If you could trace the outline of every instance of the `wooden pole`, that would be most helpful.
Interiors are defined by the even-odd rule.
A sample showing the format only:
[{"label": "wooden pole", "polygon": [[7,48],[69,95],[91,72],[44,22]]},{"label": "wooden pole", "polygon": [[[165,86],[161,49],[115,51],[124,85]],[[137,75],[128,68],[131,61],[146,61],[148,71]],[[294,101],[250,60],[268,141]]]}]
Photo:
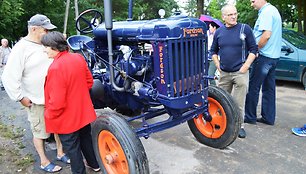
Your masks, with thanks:
[{"label": "wooden pole", "polygon": [[[75,18],[76,20],[79,15],[78,6],[78,0],[75,0]],[[80,35],[80,33],[77,29],[77,35]],[[77,23],[78,27],[79,29],[79,23]]]},{"label": "wooden pole", "polygon": [[65,17],[64,20],[64,28],[63,33],[67,38],[67,33],[66,35],[67,30],[67,26],[69,13],[70,0],[67,0],[66,3]]}]

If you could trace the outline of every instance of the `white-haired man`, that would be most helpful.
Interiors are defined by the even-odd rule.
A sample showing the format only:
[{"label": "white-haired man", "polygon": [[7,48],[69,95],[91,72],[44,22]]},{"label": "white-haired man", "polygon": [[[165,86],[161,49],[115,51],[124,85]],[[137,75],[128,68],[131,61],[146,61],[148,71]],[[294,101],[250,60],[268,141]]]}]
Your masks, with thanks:
[{"label": "white-haired man", "polygon": [[[8,59],[8,57],[11,51],[11,49],[8,45],[8,40],[5,38],[3,38],[2,40],[1,38],[0,54],[0,75],[2,74],[4,67],[5,66]],[[0,79],[0,84],[1,90],[4,90],[4,88]]]}]

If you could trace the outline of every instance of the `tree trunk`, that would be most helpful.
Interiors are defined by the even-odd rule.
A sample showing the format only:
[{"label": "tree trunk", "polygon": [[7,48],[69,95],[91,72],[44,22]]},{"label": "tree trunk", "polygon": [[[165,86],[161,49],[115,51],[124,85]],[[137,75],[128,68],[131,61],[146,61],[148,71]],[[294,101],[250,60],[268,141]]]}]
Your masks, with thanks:
[{"label": "tree trunk", "polygon": [[197,0],[197,15],[196,13],[197,17],[200,17],[201,14],[204,14],[204,0]]},{"label": "tree trunk", "polygon": [[302,0],[299,0],[297,1],[298,5],[297,3],[298,13],[298,18],[297,22],[298,26],[298,32],[302,32],[302,22],[301,24],[302,16]]},{"label": "tree trunk", "polygon": [[291,27],[293,30],[295,26],[295,22],[293,21],[292,21]]},{"label": "tree trunk", "polygon": [[[306,35],[306,2],[304,1],[302,2],[305,4],[300,3],[303,5],[303,27],[304,35]],[[303,0],[299,0],[301,1]]]},{"label": "tree trunk", "polygon": [[66,3],[65,17],[64,20],[64,27],[63,34],[66,35],[66,38],[67,36],[66,33],[67,35],[66,31],[67,33],[67,27],[69,12],[70,0],[67,0]]}]

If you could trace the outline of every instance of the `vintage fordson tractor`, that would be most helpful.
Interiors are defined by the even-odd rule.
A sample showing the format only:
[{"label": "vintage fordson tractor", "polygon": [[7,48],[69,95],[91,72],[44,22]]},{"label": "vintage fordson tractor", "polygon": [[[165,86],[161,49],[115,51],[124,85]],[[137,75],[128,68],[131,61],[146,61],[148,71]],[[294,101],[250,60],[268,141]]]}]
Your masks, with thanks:
[{"label": "vintage fordson tractor", "polygon": [[[72,50],[80,52],[84,55],[94,79],[94,84],[91,90],[91,96],[95,109],[110,107],[114,112],[107,111],[102,113],[92,125],[94,149],[103,173],[120,174],[144,174],[149,173],[148,162],[144,148],[139,138],[141,137],[148,138],[150,134],[170,128],[188,121],[188,125],[195,138],[201,143],[216,148],[225,148],[236,139],[241,122],[237,106],[229,94],[214,86],[209,86],[207,73],[208,69],[206,35],[206,24],[199,20],[181,15],[175,15],[169,18],[137,21],[130,21],[112,22],[111,0],[104,0],[105,22],[99,24],[103,16],[96,10],[88,10],[79,15],[77,22],[77,28],[82,34],[93,33],[93,38],[83,35],[69,36],[68,42]],[[128,17],[131,18],[131,9]],[[132,4],[130,0],[129,10]]]}]

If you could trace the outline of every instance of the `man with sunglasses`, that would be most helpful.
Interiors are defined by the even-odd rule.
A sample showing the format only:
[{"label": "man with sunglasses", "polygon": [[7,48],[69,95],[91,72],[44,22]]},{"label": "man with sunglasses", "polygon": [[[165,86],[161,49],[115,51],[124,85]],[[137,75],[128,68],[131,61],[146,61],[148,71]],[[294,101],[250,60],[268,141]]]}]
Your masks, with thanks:
[{"label": "man with sunglasses", "polygon": [[[44,15],[38,14],[32,16],[28,22],[28,35],[22,39],[13,47],[2,76],[2,81],[7,93],[12,100],[18,101],[26,108],[33,136],[33,143],[40,159],[41,169],[48,172],[56,172],[62,169],[61,167],[51,162],[46,156],[45,151],[44,140],[48,138],[51,134],[46,133],[44,115],[44,84],[47,71],[52,61],[44,51],[44,47],[41,43],[41,39],[48,31],[56,28],[56,26],[51,23],[49,18]],[[64,154],[61,143],[57,135],[55,137],[57,148],[57,159],[65,163],[70,163],[70,159]]]},{"label": "man with sunglasses", "polygon": [[[275,94],[275,73],[276,65],[279,59],[281,53],[282,31],[282,22],[281,17],[278,10],[272,5],[265,0],[251,0],[251,6],[258,10],[258,18],[254,26],[253,32],[257,42],[259,51],[259,55],[253,63],[250,73],[250,77],[249,88],[248,93],[246,97],[245,114],[245,118],[244,122],[252,124],[256,124],[256,121],[259,122],[270,125],[274,125],[275,121],[276,109]],[[259,97],[260,87],[262,91],[261,118],[257,118],[256,114]]]}]

